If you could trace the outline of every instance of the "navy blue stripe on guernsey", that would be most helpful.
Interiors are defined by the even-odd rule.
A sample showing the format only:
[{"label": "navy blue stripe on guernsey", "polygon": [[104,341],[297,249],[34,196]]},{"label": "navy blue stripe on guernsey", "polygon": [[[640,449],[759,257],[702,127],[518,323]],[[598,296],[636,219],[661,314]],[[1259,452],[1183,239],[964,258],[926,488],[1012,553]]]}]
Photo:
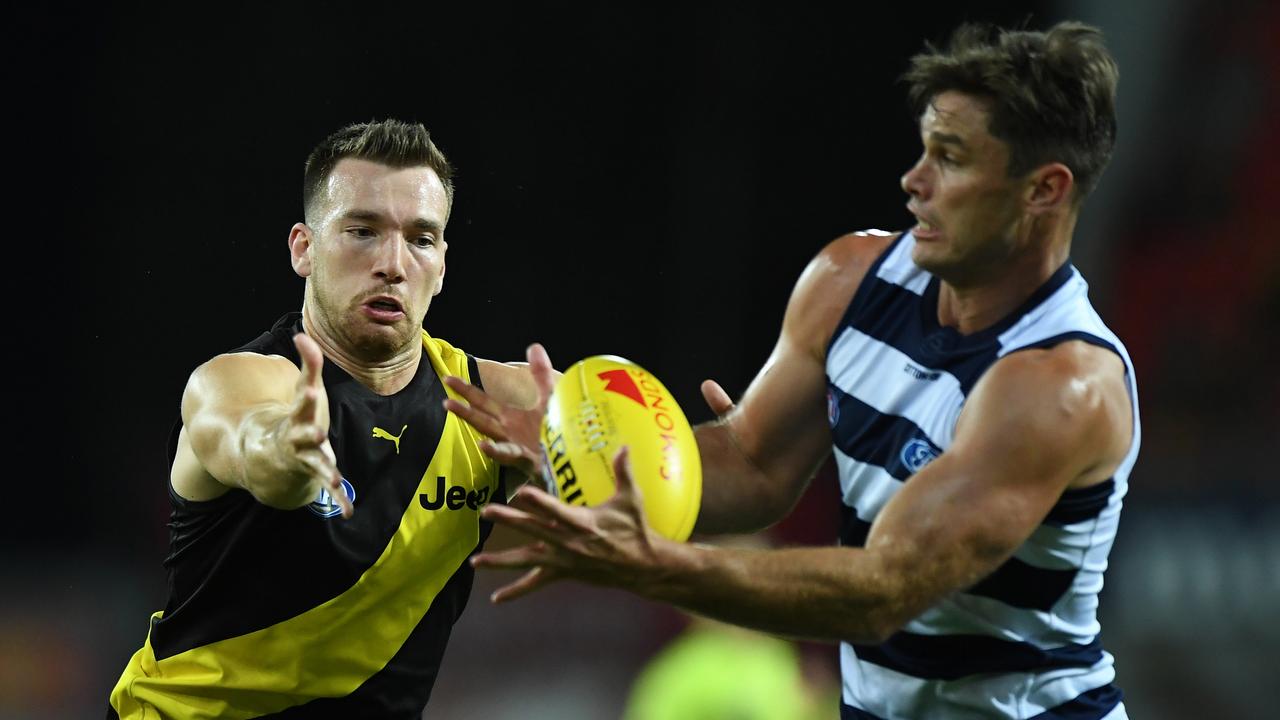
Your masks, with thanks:
[{"label": "navy blue stripe on guernsey", "polygon": [[1123,692],[1112,683],[1081,694],[1074,699],[1050,709],[1029,719],[1030,720],[1100,720],[1118,706],[1123,698]]},{"label": "navy blue stripe on guernsey", "polygon": [[966,395],[981,376],[998,357],[1000,346],[996,338],[975,344],[949,327],[940,328],[926,335],[923,323],[918,321],[919,316],[926,311],[922,306],[926,299],[902,287],[876,277],[869,276],[862,282],[867,291],[865,308],[874,308],[874,312],[860,312],[850,318],[850,325],[864,334],[896,349],[909,357],[924,369],[945,370],[959,381],[961,391]]},{"label": "navy blue stripe on guernsey", "polygon": [[[1035,567],[1015,558],[1010,558],[979,583],[963,592],[967,594],[990,598],[1014,607],[1048,612],[1070,587],[1079,570],[1054,570]],[[840,543],[845,547],[864,547],[871,524],[858,517],[854,509],[841,505]]]},{"label": "navy blue stripe on guernsey", "polygon": [[854,508],[841,504],[840,543],[842,547],[864,547],[871,524],[859,518]]},{"label": "navy blue stripe on guernsey", "polygon": [[973,675],[993,673],[1028,672],[1092,666],[1104,657],[1098,637],[1087,645],[1074,644],[1046,650],[1027,643],[1007,641],[981,635],[943,635],[937,636],[898,632],[878,646],[851,645],[860,659],[900,673],[927,680],[954,680]]},{"label": "navy blue stripe on guernsey", "polygon": [[1016,348],[1013,352],[1031,349],[1042,349],[1052,347],[1071,340],[1080,340],[1110,350],[1123,360],[1124,356],[1120,352],[1116,346],[1104,339],[1090,333],[1079,331],[1072,331],[1053,336],[1027,345]]},{"label": "navy blue stripe on guernsey", "polygon": [[826,348],[825,356],[830,356],[831,348],[840,336],[842,328],[853,324],[853,319],[857,314],[861,313],[863,308],[867,307],[866,296],[870,290],[872,280],[876,278],[878,272],[886,260],[908,234],[904,232],[899,234],[885,249],[868,268],[863,280],[855,292]]},{"label": "navy blue stripe on guernsey", "polygon": [[968,594],[994,599],[1010,606],[1047,612],[1070,589],[1079,569],[1053,570],[1032,566],[1012,556],[998,568],[976,585],[964,591]]},{"label": "navy blue stripe on guernsey", "polygon": [[935,457],[943,451],[930,440],[926,433],[908,418],[884,414],[834,385],[829,383],[828,388],[836,402],[837,412],[836,426],[832,430],[833,441],[839,449],[854,460],[883,468],[896,479],[905,481],[913,473],[901,459],[901,451],[913,438],[927,442]]},{"label": "navy blue stripe on guernsey", "polygon": [[1108,504],[1111,496],[1115,490],[1115,483],[1113,477],[1101,483],[1083,488],[1068,490],[1064,492],[1059,500],[1050,511],[1043,522],[1050,525],[1059,526],[1082,522],[1097,517]]},{"label": "navy blue stripe on guernsey", "polygon": [[840,720],[884,720],[884,719],[858,708],[853,707],[841,702],[840,713]]}]

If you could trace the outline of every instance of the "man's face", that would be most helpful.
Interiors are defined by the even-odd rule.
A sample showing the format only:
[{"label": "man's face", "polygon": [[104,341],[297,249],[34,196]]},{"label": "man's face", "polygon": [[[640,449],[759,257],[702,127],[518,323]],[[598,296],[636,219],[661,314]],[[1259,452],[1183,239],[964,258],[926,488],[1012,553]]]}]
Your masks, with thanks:
[{"label": "man's face", "polygon": [[308,280],[307,302],[311,305],[311,315],[329,336],[354,355],[369,360],[386,358],[419,341],[422,324],[433,296],[441,290],[445,268],[444,228],[449,210],[446,192],[437,174],[428,167],[394,168],[364,160],[345,158],[337,162],[313,211],[312,240],[294,254],[294,269]]},{"label": "man's face", "polygon": [[912,231],[917,241],[912,260],[921,267],[954,283],[975,282],[993,275],[1017,248],[1016,228],[1021,215],[1020,180],[1008,177],[1009,147],[988,132],[989,113],[982,99],[950,90],[934,97],[919,122],[924,150],[919,160],[901,179],[902,188],[911,196],[907,207],[919,221]]}]

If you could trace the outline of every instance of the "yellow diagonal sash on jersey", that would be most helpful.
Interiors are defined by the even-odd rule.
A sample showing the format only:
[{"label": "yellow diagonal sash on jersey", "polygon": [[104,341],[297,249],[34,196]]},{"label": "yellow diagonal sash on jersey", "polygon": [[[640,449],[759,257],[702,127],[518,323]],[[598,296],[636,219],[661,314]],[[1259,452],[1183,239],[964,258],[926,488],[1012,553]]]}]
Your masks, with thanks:
[{"label": "yellow diagonal sash on jersey", "polygon": [[[412,501],[382,554],[348,591],[302,614],[260,630],[193,649],[156,662],[149,639],[133,657],[112,694],[112,703],[122,718],[209,718],[247,719],[279,711],[321,697],[345,697],[382,668],[401,647],[431,603],[479,541],[477,511],[471,509],[427,511]],[[416,492],[435,492],[436,476],[446,476],[450,484],[477,490],[488,486],[490,498],[497,492],[497,467],[477,449],[478,432],[449,413],[439,443]],[[424,347],[437,373],[470,379],[465,354],[424,334]]]}]

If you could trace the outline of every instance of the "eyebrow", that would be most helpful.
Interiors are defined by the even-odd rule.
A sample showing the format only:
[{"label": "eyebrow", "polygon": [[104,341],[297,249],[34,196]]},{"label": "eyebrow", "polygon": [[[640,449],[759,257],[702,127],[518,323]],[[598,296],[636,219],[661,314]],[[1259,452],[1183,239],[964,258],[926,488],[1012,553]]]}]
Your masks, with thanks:
[{"label": "eyebrow", "polygon": [[[377,223],[386,222],[387,218],[380,213],[368,210],[351,210],[340,216],[340,220],[352,220],[373,223]],[[424,218],[416,218],[410,223],[415,229],[420,230],[439,233],[442,228],[440,223]]]},{"label": "eyebrow", "polygon": [[442,226],[436,222],[422,218],[417,218],[411,223],[416,229],[438,233],[442,230]]},{"label": "eyebrow", "polygon": [[967,145],[962,138],[958,135],[950,133],[944,133],[933,131],[929,133],[929,139],[941,144],[955,145],[966,149]]}]

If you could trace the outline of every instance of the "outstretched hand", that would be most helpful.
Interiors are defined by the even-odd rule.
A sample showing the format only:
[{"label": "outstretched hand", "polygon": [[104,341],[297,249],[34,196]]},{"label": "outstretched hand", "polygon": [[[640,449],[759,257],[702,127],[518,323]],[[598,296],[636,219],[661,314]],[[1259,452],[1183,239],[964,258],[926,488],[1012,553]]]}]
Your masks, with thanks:
[{"label": "outstretched hand", "polygon": [[537,539],[534,543],[502,551],[481,553],[471,559],[472,566],[479,568],[528,569],[524,576],[492,593],[491,600],[495,603],[510,601],[531,593],[559,579],[576,579],[599,585],[634,589],[643,586],[656,563],[658,546],[666,541],[650,528],[643,513],[640,491],[631,475],[626,447],[615,455],[613,467],[618,489],[609,500],[595,507],[567,505],[539,488],[525,486],[518,491],[508,505],[488,504],[482,511],[483,518],[511,527]]},{"label": "outstretched hand", "polygon": [[302,363],[301,374],[296,386],[293,403],[285,419],[285,424],[281,435],[286,453],[292,456],[292,463],[300,474],[319,482],[339,506],[343,517],[348,519],[353,513],[353,506],[341,484],[341,475],[337,467],[335,454],[328,439],[329,415],[327,394],[322,379],[323,353],[313,339],[303,333],[294,335],[294,342]]},{"label": "outstretched hand", "polygon": [[555,385],[555,373],[544,347],[536,342],[527,349],[528,366],[537,394],[537,402],[533,408],[519,408],[500,402],[481,389],[453,376],[443,379],[448,387],[463,399],[466,403],[450,398],[445,400],[444,407],[474,427],[490,439],[480,443],[481,450],[500,463],[513,467],[529,476],[537,476],[542,456],[540,437],[541,422],[546,413],[548,402]]}]

